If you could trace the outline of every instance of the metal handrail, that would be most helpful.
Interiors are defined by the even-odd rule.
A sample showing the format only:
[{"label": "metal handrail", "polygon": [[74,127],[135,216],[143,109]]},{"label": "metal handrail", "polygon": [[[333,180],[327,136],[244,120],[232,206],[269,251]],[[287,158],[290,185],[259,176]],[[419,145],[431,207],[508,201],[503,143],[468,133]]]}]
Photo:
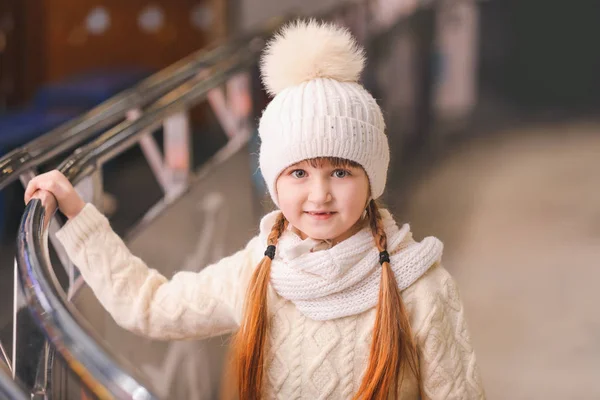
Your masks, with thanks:
[{"label": "metal handrail", "polygon": [[[56,211],[56,201],[49,192],[38,191],[25,209],[17,239],[18,255],[17,260],[19,273],[28,306],[47,337],[71,368],[98,398],[120,398],[153,399],[158,398],[128,373],[136,369],[119,358],[111,352],[93,332],[85,320],[68,301],[54,273],[48,251],[48,233],[49,223]],[[102,161],[113,157],[135,143],[147,129],[157,126],[168,116],[180,110],[189,108],[203,100],[211,89],[220,85],[240,71],[247,68],[256,61],[265,42],[255,41],[231,57],[209,69],[207,78],[197,77],[185,83],[156,102],[137,120],[123,122],[88,144],[62,163],[59,168],[73,183],[92,172]]]},{"label": "metal handrail", "polygon": [[215,65],[207,71],[208,78],[197,77],[187,82],[152,104],[139,119],[123,122],[100,136],[88,144],[80,148],[60,164],[58,168],[73,184],[77,184],[82,178],[89,175],[104,161],[114,157],[137,142],[147,131],[156,128],[169,116],[179,111],[192,107],[205,99],[210,90],[224,83],[235,74],[247,68],[255,62],[264,45],[264,41],[258,39],[225,61]]},{"label": "metal handrail", "polygon": [[51,266],[47,237],[49,224],[57,208],[56,199],[48,192],[37,192],[36,197],[27,206],[22,220],[17,241],[18,253],[17,262],[23,290],[30,310],[50,342],[54,345],[71,370],[75,372],[91,392],[101,399],[116,398],[141,399],[158,399],[132,372],[136,369],[114,353],[106,346],[72,304],[68,302],[65,294],[62,290]]},{"label": "metal handrail", "polygon": [[88,111],[56,128],[23,146],[13,150],[0,159],[0,190],[19,178],[21,174],[44,163],[62,153],[84,143],[106,128],[122,120],[125,116],[127,111],[147,105],[169,91],[195,76],[201,70],[212,66],[245,47],[255,39],[268,36],[281,24],[281,19],[273,19],[258,29],[220,45],[215,44],[197,51],[170,66],[147,78],[131,88],[120,93]]},{"label": "metal handrail", "polygon": [[30,397],[24,387],[12,378],[10,371],[6,366],[0,363],[0,398],[10,400],[29,400]]}]

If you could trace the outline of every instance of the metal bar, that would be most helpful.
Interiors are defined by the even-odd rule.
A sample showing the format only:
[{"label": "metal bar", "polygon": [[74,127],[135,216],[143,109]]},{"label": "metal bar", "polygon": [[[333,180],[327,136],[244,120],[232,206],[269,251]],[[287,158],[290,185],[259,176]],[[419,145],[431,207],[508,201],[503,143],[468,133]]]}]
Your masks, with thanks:
[{"label": "metal bar", "polygon": [[140,139],[140,146],[151,169],[157,181],[161,187],[164,193],[168,192],[169,182],[164,169],[163,155],[162,155],[158,145],[154,139],[151,132],[146,132]]},{"label": "metal bar", "polygon": [[238,123],[237,119],[229,109],[225,97],[224,88],[214,88],[209,91],[208,96],[208,100],[214,113],[219,121],[226,135],[231,139],[236,133]]},{"label": "metal bar", "polygon": [[91,203],[95,205],[97,209],[102,212],[106,211],[104,207],[103,184],[103,172],[101,168],[97,168],[91,176],[90,175],[92,186],[92,199]]},{"label": "metal bar", "polygon": [[12,374],[12,371],[10,359],[7,354],[1,342],[0,343],[0,362],[4,363],[8,369],[11,374]]},{"label": "metal bar", "polygon": [[23,386],[14,380],[12,378],[10,371],[2,364],[0,364],[0,398],[4,399],[15,400],[29,400],[29,396],[27,392]]},{"label": "metal bar", "polygon": [[17,262],[15,257],[14,266],[13,289],[13,326],[12,349],[12,366],[11,370],[14,378],[16,375],[16,365],[17,343],[17,326],[18,310],[24,305],[21,303],[24,303],[22,293],[20,289],[21,287],[19,278]]},{"label": "metal bar", "polygon": [[191,127],[189,115],[188,111],[181,111],[171,115],[163,121],[164,161],[165,170],[168,177],[168,186],[164,196],[171,197],[184,190],[188,183],[191,169]]},{"label": "metal bar", "polygon": [[76,151],[72,156],[65,159],[58,169],[62,172],[75,184],[83,177],[90,174],[105,160],[110,159],[136,143],[145,131],[155,129],[169,116],[193,106],[204,100],[211,89],[222,84],[232,76],[253,64],[257,59],[260,52],[264,45],[264,40],[257,39],[253,43],[225,61],[210,68],[210,74],[209,78],[196,77],[163,97],[147,109],[143,116],[133,121],[125,121]]},{"label": "metal bar", "polygon": [[32,391],[32,400],[38,400],[48,399],[48,392],[50,384],[49,381],[49,373],[51,366],[51,351],[50,346],[46,340],[38,363],[37,373]]},{"label": "metal bar", "polygon": [[[165,171],[163,156],[152,134],[152,131],[146,131],[141,137],[139,143],[142,151],[157,181],[165,194],[168,190],[168,178]],[[136,120],[142,115],[142,111],[138,109],[132,110],[127,113],[127,120]]]}]

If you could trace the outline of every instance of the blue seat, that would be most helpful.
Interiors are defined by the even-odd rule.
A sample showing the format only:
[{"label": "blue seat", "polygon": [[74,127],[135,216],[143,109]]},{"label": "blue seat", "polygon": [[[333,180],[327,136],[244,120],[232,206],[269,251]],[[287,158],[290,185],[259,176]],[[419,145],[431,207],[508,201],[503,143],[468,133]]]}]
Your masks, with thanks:
[{"label": "blue seat", "polygon": [[146,69],[134,68],[129,69],[109,70],[97,70],[75,75],[63,80],[46,85],[39,90],[33,100],[33,107],[39,109],[67,108],[74,107],[88,109],[107,100],[118,93],[134,85],[149,75],[151,71]]},{"label": "blue seat", "polygon": [[79,114],[82,110],[67,110],[69,109],[48,111],[32,109],[27,109],[19,111],[6,113],[0,115],[0,155],[4,155],[16,147],[23,145],[59,125]]}]

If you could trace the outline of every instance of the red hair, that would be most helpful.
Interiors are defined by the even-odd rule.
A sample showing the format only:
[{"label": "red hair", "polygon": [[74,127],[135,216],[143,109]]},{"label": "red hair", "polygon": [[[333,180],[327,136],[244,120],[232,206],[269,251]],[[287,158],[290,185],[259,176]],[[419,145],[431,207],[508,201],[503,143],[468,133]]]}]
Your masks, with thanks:
[{"label": "red hair", "polygon": [[[396,398],[406,370],[414,375],[417,380],[422,399],[423,394],[418,364],[418,356],[416,346],[412,336],[409,320],[394,274],[388,261],[382,264],[382,273],[372,341],[368,365],[363,379],[354,400],[386,399],[390,396]],[[247,290],[244,314],[240,329],[235,336],[233,344],[233,364],[238,382],[238,391],[239,399],[248,400],[259,400],[262,394],[265,363],[265,344],[268,331],[267,292],[271,267],[271,258],[265,256],[260,262],[252,276]],[[375,240],[375,244],[380,252],[386,250],[387,239],[377,204],[372,200],[367,207],[367,217]],[[286,228],[288,223],[282,213],[278,217],[268,238],[268,245],[276,246],[279,238]],[[342,164],[342,160],[333,160],[334,167]]]}]

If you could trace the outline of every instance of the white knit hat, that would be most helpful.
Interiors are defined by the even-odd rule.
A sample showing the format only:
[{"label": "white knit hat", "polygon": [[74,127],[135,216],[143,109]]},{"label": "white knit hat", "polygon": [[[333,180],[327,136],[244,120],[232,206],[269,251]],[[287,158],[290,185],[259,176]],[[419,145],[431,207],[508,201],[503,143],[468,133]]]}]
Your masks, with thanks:
[{"label": "white knit hat", "polygon": [[261,61],[261,71],[263,82],[268,92],[275,96],[263,112],[259,126],[259,134],[261,139],[260,158],[260,168],[274,203],[278,204],[275,182],[280,175],[287,167],[303,160],[321,157],[338,157],[359,163],[365,170],[370,181],[372,198],[377,199],[384,192],[390,155],[382,113],[375,100],[358,82],[365,61],[364,52],[346,28],[311,21],[297,21],[288,25],[268,44]]}]

